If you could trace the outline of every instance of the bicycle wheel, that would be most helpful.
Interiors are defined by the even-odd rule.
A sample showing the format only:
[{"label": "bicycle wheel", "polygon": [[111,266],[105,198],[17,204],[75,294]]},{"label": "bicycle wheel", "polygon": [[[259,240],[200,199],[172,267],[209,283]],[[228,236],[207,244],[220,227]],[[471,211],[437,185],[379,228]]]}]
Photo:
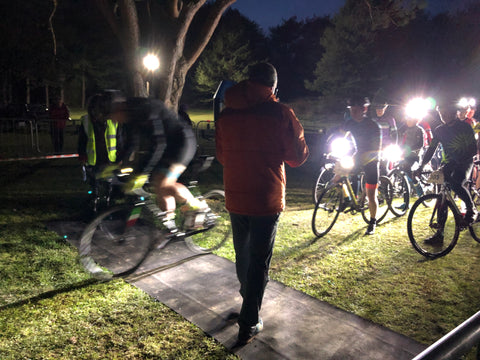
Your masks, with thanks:
[{"label": "bicycle wheel", "polygon": [[325,189],[320,196],[315,206],[312,218],[312,229],[314,234],[319,238],[327,234],[336,222],[343,205],[343,192],[341,187],[337,185],[333,185]]},{"label": "bicycle wheel", "polygon": [[[442,194],[427,194],[417,200],[412,207],[408,216],[407,225],[408,236],[415,250],[427,258],[432,259],[444,256],[450,252],[456,245],[459,235],[459,229],[456,225],[455,213],[453,204],[447,201],[442,203]],[[424,202],[434,204],[425,208]]]},{"label": "bicycle wheel", "polygon": [[[424,195],[429,194],[438,194],[439,192],[439,187],[437,184],[429,183],[428,180],[433,170],[424,170],[421,174],[419,181],[420,184]],[[431,199],[429,200],[431,201],[424,201],[422,204],[427,207],[434,206],[432,205],[436,202]]]},{"label": "bicycle wheel", "polygon": [[[474,205],[477,209],[477,212],[480,208],[480,193],[476,188],[474,184],[470,185],[469,189]],[[469,225],[469,230],[471,235],[474,240],[480,243],[480,221],[475,221],[470,227]]]},{"label": "bicycle wheel", "polygon": [[124,205],[112,208],[94,219],[86,228],[81,236],[79,250],[79,261],[95,278],[106,280],[116,277],[128,275],[137,269],[147,257],[154,245],[154,217],[146,206],[135,206]]},{"label": "bicycle wheel", "polygon": [[213,190],[206,193],[203,197],[207,203],[211,211],[206,214],[204,225],[207,230],[199,232],[185,238],[185,240],[188,246],[192,247],[195,251],[210,252],[219,248],[231,237],[231,232],[230,217],[228,212],[225,207],[225,195],[223,190]]},{"label": "bicycle wheel", "polygon": [[[390,192],[393,187],[389,179],[385,176],[381,176],[379,180],[378,189],[378,203],[376,217],[377,224],[383,220],[386,216],[388,212],[390,205]],[[370,216],[368,204],[368,197],[362,194],[359,198],[361,203],[360,206],[362,217],[367,224],[370,222]],[[363,192],[365,192],[364,185],[362,185]]]},{"label": "bicycle wheel", "polygon": [[393,214],[398,217],[405,215],[408,211],[410,198],[410,190],[409,183],[406,177],[402,171],[395,169],[389,177],[392,187],[390,188],[389,195],[391,199],[390,209]]},{"label": "bicycle wheel", "polygon": [[323,166],[322,167],[316,179],[314,184],[312,196],[314,204],[316,204],[318,200],[320,193],[325,189],[329,182],[334,176],[333,168],[333,164],[329,163],[328,163]]}]

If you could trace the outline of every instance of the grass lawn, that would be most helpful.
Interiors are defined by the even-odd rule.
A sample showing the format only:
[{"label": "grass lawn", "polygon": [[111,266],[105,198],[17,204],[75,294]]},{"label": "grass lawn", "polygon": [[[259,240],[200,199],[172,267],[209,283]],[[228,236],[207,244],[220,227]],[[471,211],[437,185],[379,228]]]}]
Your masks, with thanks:
[{"label": "grass lawn", "polygon": [[[35,358],[103,358],[221,359],[236,358],[220,344],[164,306],[121,280],[100,284],[86,284],[88,276],[76,262],[76,250],[44,226],[47,221],[77,219],[83,217],[85,185],[80,182],[80,172],[74,159],[0,164],[2,171],[0,201],[0,317],[0,359]],[[427,344],[434,342],[480,309],[480,289],[478,285],[480,270],[480,246],[466,232],[462,233],[456,248],[447,257],[427,262],[413,250],[406,234],[406,217],[396,218],[389,214],[373,236],[362,236],[366,226],[360,215],[341,215],[331,232],[321,239],[316,240],[310,228],[312,212],[311,191],[312,173],[306,168],[288,171],[287,209],[281,218],[271,270],[272,279]],[[217,253],[233,261],[233,248],[229,243]],[[209,175],[209,182],[219,179],[217,167]]]}]

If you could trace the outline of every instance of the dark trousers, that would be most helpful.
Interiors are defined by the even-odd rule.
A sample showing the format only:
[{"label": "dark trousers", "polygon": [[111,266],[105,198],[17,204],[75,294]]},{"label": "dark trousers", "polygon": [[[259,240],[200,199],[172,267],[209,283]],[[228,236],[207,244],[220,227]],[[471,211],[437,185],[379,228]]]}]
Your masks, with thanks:
[{"label": "dark trousers", "polygon": [[473,163],[464,163],[452,162],[445,165],[443,169],[445,180],[449,183],[451,188],[458,197],[465,203],[467,210],[472,210],[474,206],[472,199],[468,190],[464,186],[465,180],[471,169]]},{"label": "dark trousers", "polygon": [[62,128],[58,128],[53,124],[51,128],[51,133],[52,141],[55,153],[61,153],[63,149],[64,139],[64,129]]},{"label": "dark trousers", "polygon": [[243,297],[243,301],[238,322],[241,327],[248,327],[256,325],[259,320],[259,313],[262,303],[265,288],[269,279],[268,273],[280,214],[268,216],[249,216],[230,213],[232,228],[234,245],[236,256],[236,270],[238,279],[240,283],[240,293]]}]

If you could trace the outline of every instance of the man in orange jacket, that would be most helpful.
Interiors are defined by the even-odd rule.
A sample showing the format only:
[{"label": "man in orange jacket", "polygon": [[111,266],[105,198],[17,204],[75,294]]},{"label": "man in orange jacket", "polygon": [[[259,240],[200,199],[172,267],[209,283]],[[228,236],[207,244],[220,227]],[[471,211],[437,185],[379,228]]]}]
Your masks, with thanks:
[{"label": "man in orange jacket", "polygon": [[243,301],[238,321],[239,325],[238,345],[249,343],[263,327],[263,323],[259,315],[265,288],[268,281],[268,274],[280,212],[284,211],[286,179],[284,162],[293,167],[297,167],[304,163],[308,156],[308,148],[305,142],[303,129],[292,109],[278,102],[274,94],[277,84],[277,71],[270,63],[259,63],[250,68],[249,79],[241,82],[228,89],[225,94],[225,108],[221,113],[216,124],[216,144],[217,158],[223,166],[226,206],[230,213],[236,257],[236,269]]}]

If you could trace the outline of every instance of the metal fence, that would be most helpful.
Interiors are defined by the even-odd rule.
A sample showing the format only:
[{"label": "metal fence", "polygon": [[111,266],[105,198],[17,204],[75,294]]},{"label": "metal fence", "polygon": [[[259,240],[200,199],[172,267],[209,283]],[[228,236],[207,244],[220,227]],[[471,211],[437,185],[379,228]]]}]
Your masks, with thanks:
[{"label": "metal fence", "polygon": [[54,150],[51,135],[51,129],[52,121],[48,119],[37,120],[29,118],[0,118],[0,161],[19,160],[29,158],[44,157],[58,155],[59,157],[76,155],[77,151],[78,133],[79,128],[78,122],[72,121],[68,121],[64,131],[64,145],[60,154],[54,154]]},{"label": "metal fence", "polygon": [[[0,161],[28,160],[38,158],[51,158],[72,157],[77,156],[77,151],[78,137],[80,126],[80,120],[68,121],[64,131],[64,145],[61,153],[54,153],[53,143],[51,135],[51,129],[52,121],[48,119],[43,120],[38,120],[26,118],[0,118]],[[194,125],[194,131],[197,139],[198,147],[198,154],[205,155],[215,155],[215,126],[213,121],[201,121]]]}]

